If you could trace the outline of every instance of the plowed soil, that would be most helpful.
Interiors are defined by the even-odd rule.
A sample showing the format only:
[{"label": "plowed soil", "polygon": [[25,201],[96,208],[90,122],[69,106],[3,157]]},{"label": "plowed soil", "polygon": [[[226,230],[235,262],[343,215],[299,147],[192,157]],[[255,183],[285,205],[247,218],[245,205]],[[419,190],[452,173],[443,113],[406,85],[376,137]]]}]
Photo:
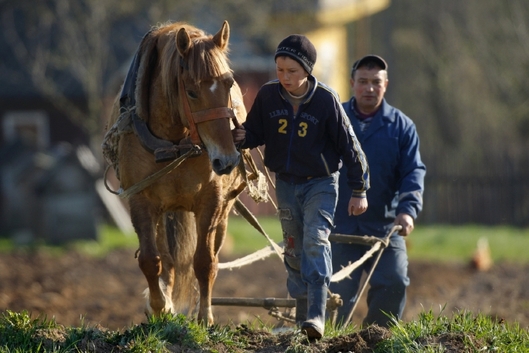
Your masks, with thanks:
[{"label": "plowed soil", "polygon": [[[85,323],[98,324],[111,329],[119,329],[145,320],[143,292],[146,287],[146,282],[138,266],[133,250],[117,250],[102,258],[94,258],[74,252],[59,256],[39,252],[29,253],[0,254],[0,310],[28,311],[34,314],[44,314],[49,318],[53,317],[63,325],[79,326],[82,317]],[[422,311],[431,309],[437,314],[442,306],[444,316],[461,309],[479,312],[520,324],[525,327],[529,326],[529,266],[506,264],[496,264],[488,271],[482,273],[472,269],[466,264],[456,264],[417,262],[411,261],[409,271],[411,280],[404,320],[412,320]],[[277,298],[287,298],[285,286],[286,274],[283,265],[275,255],[239,269],[220,270],[214,289],[214,297]],[[213,310],[218,323],[238,323],[259,318],[264,321],[274,323],[275,319],[264,308],[217,306]],[[354,313],[354,321],[359,323],[365,313],[365,297]],[[227,256],[221,262],[229,261]]]},{"label": "plowed soil", "polygon": [[[103,258],[95,258],[73,252],[58,256],[40,252],[33,253],[21,252],[0,255],[0,311],[6,310],[17,311],[27,310],[33,315],[44,315],[48,318],[53,318],[62,325],[78,327],[82,324],[97,325],[113,330],[119,330],[145,321],[143,292],[146,287],[146,282],[134,256],[134,250],[115,250]],[[455,264],[420,262],[411,261],[409,269],[411,284],[408,291],[408,301],[403,320],[414,320],[420,312],[432,310],[437,315],[443,307],[443,315],[450,316],[454,311],[463,310],[490,315],[496,319],[519,323],[523,327],[529,327],[529,266],[503,263],[494,265],[489,271],[481,272],[472,269],[466,264]],[[220,271],[214,289],[214,297],[275,298],[286,298],[285,280],[286,274],[283,265],[275,255],[239,269]],[[257,320],[274,325],[282,323],[269,314],[267,309],[250,307],[214,306],[214,314],[218,324],[237,324]],[[353,317],[354,323],[360,323],[366,311],[364,296]],[[232,257],[224,257],[221,262],[229,261]],[[254,351],[274,352],[268,349]]]}]

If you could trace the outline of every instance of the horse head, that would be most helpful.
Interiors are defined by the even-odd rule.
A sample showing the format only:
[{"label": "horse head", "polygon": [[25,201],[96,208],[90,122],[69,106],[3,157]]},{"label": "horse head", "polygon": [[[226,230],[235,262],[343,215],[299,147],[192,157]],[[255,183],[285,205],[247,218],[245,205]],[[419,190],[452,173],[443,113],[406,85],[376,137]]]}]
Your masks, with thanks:
[{"label": "horse head", "polygon": [[240,155],[234,145],[231,133],[231,119],[235,117],[231,105],[231,91],[235,81],[226,56],[228,48],[229,32],[229,26],[226,20],[218,32],[213,36],[198,35],[196,32],[185,27],[179,29],[176,36],[176,47],[180,57],[179,98],[180,116],[182,124],[189,127],[192,141],[198,145],[201,141],[206,149],[214,171],[219,175],[228,174],[236,167],[240,160]]},{"label": "horse head", "polygon": [[143,40],[140,49],[142,59],[138,71],[136,108],[139,116],[148,122],[150,128],[157,137],[177,142],[188,136],[194,144],[203,144],[208,154],[214,172],[219,175],[228,174],[237,166],[240,160],[240,154],[237,150],[231,134],[233,113],[233,102],[230,94],[235,90],[236,95],[242,97],[239,87],[235,83],[227,57],[229,36],[229,25],[226,20],[219,31],[213,36],[205,34],[202,30],[183,23],[177,23],[152,30]]}]

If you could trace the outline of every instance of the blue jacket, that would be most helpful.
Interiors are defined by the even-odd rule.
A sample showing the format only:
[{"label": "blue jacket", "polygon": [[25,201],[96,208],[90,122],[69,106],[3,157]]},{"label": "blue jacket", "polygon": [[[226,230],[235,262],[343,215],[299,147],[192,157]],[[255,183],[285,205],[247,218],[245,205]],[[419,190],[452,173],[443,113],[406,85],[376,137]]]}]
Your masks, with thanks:
[{"label": "blue jacket", "polygon": [[265,144],[264,164],[273,172],[296,177],[321,177],[336,172],[342,166],[342,159],[348,169],[347,180],[350,190],[357,196],[364,196],[369,186],[369,171],[365,156],[360,146],[349,121],[336,94],[327,86],[317,81],[314,76],[308,76],[313,84],[313,88],[294,116],[292,104],[281,94],[281,83],[277,80],[270,81],[261,87],[243,125],[246,131],[246,138],[241,148],[253,148]]},{"label": "blue jacket", "polygon": [[344,179],[340,176],[339,193],[339,199],[335,217],[335,233],[363,235],[385,236],[390,229],[397,214],[404,213],[408,214],[415,219],[422,208],[423,202],[422,198],[426,168],[421,159],[419,149],[419,138],[413,121],[397,109],[391,106],[384,100],[381,107],[374,117],[366,131],[362,132],[354,111],[351,107],[355,97],[343,104],[344,109],[350,118],[354,129],[369,163],[371,187],[367,193],[368,203],[368,210],[360,216],[348,216],[347,209],[350,193]]}]

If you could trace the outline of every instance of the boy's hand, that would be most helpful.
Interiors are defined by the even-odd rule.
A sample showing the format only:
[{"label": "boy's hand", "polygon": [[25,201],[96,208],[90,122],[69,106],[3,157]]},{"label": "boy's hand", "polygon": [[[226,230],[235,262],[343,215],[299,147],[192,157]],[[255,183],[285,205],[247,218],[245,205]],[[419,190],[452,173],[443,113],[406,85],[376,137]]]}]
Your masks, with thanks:
[{"label": "boy's hand", "polygon": [[351,197],[348,207],[349,214],[350,216],[352,215],[356,216],[360,215],[366,211],[368,207],[368,203],[367,198]]},{"label": "boy's hand", "polygon": [[235,128],[232,130],[232,134],[233,140],[235,144],[242,142],[245,138],[245,130],[243,126],[241,124],[240,126]]}]

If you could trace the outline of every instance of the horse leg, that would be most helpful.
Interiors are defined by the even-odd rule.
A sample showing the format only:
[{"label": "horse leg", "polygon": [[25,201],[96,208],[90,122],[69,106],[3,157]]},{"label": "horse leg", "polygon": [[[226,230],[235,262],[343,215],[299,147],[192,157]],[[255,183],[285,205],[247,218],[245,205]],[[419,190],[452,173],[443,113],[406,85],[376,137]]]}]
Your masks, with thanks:
[{"label": "horse leg", "polygon": [[[194,258],[194,264],[195,274],[199,284],[200,294],[200,300],[198,317],[198,321],[207,325],[212,325],[214,321],[211,305],[212,289],[217,276],[218,266],[218,254],[226,233],[228,210],[225,205],[220,212],[213,217],[205,217],[202,215],[197,219],[198,235],[197,249]],[[218,219],[217,225],[212,227],[212,220]]]},{"label": "horse leg", "polygon": [[139,266],[147,280],[149,293],[146,311],[149,314],[153,314],[157,315],[166,310],[170,310],[170,308],[166,308],[166,298],[160,287],[160,276],[162,272],[162,257],[157,247],[156,234],[157,226],[161,219],[160,215],[155,212],[153,207],[146,198],[136,194],[130,201],[131,216],[131,220],[138,235],[140,250],[138,258]]},{"label": "horse leg", "polygon": [[159,221],[157,225],[156,238],[156,243],[158,251],[160,254],[162,265],[161,272],[159,278],[159,285],[165,302],[163,310],[165,312],[174,312],[174,308],[172,300],[172,294],[174,283],[175,274],[174,271],[174,261],[172,256],[174,249],[174,233],[171,228],[174,228],[174,221],[170,216],[170,214],[164,214]]},{"label": "horse leg", "polygon": [[187,211],[179,210],[171,213],[166,227],[167,231],[167,237],[170,250],[173,257],[174,281],[172,297],[175,312],[191,315],[195,309],[197,301],[197,292],[196,279],[193,264],[194,255],[196,250],[197,238],[197,228],[194,213]]}]

